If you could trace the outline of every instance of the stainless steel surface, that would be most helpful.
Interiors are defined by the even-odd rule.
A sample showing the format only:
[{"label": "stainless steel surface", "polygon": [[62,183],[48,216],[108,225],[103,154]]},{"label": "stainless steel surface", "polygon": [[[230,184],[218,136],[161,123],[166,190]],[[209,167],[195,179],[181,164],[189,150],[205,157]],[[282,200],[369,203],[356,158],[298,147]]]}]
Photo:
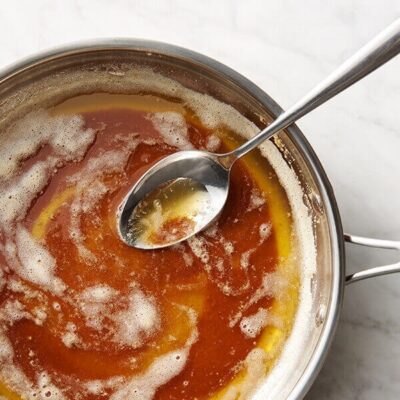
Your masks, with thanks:
[{"label": "stainless steel surface", "polygon": [[[358,281],[383,275],[400,272],[400,261],[393,264],[375,267],[360,271],[346,276],[346,284],[350,284]],[[395,250],[400,250],[400,241],[396,241],[376,239],[363,237],[348,234],[344,234],[344,238],[346,242],[353,244],[382,249]]]},{"label": "stainless steel surface", "polygon": [[[229,171],[235,161],[277,133],[373,71],[396,55],[400,52],[400,18],[372,40],[318,85],[258,134],[233,151],[226,154],[215,155],[205,152],[183,152],[166,158],[147,171],[133,187],[122,204],[118,215],[120,236],[125,243],[131,246],[143,249],[154,249],[166,247],[183,241],[209,226],[220,214],[228,196],[230,172]],[[197,224],[190,234],[168,242],[154,243],[141,241],[138,236],[131,233],[139,230],[135,228],[136,219],[132,222],[131,217],[134,209],[144,198],[148,194],[154,190],[161,184],[180,177],[188,177],[197,180],[209,190],[212,205],[208,210],[208,214],[202,221],[203,225]]]},{"label": "stainless steel surface", "polygon": [[[223,102],[230,104],[260,128],[280,115],[283,111],[265,92],[236,72],[212,59],[191,51],[163,43],[140,40],[124,39],[81,43],[59,48],[26,59],[0,72],[0,116],[12,113],[15,107],[14,99],[25,98],[23,104],[27,110],[38,102],[38,96],[48,96],[55,92],[59,93],[58,80],[52,86],[47,84],[41,91],[39,83],[42,77],[61,73],[65,70],[74,67],[84,69],[86,64],[92,65],[109,59],[112,64],[120,60],[136,63],[143,63],[180,82],[184,85],[214,97]],[[319,221],[315,226],[318,268],[312,281],[303,283],[305,287],[313,287],[313,307],[309,323],[310,331],[305,335],[299,357],[293,357],[292,362],[287,365],[285,377],[275,385],[278,391],[282,388],[282,394],[275,397],[289,400],[302,399],[318,374],[331,343],[338,322],[344,287],[345,270],[343,233],[340,218],[333,191],[326,175],[312,148],[296,125],[293,124],[273,140],[297,175],[305,192],[304,200],[310,209],[310,213],[315,213]],[[272,399],[266,382],[257,389],[254,399]],[[29,93],[22,98],[22,90]]]}]

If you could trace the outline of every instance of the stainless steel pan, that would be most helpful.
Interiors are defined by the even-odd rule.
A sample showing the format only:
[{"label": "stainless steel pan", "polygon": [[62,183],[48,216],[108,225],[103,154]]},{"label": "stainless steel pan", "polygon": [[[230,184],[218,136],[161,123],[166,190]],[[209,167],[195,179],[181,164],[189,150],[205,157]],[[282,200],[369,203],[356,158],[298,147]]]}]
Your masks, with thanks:
[{"label": "stainless steel pan", "polygon": [[[317,270],[310,283],[313,301],[310,319],[310,330],[302,345],[301,357],[294,357],[286,372],[286,377],[275,389],[274,395],[265,383],[254,395],[255,399],[277,398],[294,399],[303,398],[320,370],[333,338],[339,317],[345,285],[364,279],[400,271],[400,263],[372,268],[345,276],[345,242],[364,246],[400,250],[400,242],[365,238],[343,233],[340,217],[333,190],[320,162],[298,126],[292,125],[275,142],[297,174],[305,194],[304,201],[316,221],[314,233],[317,250]],[[131,62],[147,65],[167,76],[177,80],[186,86],[210,95],[234,107],[260,128],[281,113],[282,109],[261,89],[233,70],[207,57],[191,51],[163,43],[127,39],[123,40],[107,40],[79,43],[36,55],[3,70],[0,75],[0,121],[13,112],[18,105],[29,107],[42,90],[63,90],[58,88],[34,86],[44,76],[51,74],[62,75],[65,70],[104,62],[115,63]],[[26,91],[20,91],[25,87],[31,88]]]}]

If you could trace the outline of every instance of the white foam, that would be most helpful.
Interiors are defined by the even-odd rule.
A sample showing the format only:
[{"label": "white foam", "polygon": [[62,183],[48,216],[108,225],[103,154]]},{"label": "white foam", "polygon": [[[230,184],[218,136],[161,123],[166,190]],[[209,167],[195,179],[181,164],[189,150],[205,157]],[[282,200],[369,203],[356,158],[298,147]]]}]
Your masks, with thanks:
[{"label": "white foam", "polygon": [[231,241],[227,240],[223,235],[220,235],[220,239],[219,240],[220,242],[223,246],[225,253],[229,256],[233,254],[234,250],[235,250],[234,245]]},{"label": "white foam", "polygon": [[49,178],[49,162],[38,162],[27,171],[20,176],[16,181],[8,184],[0,185],[0,229],[7,234],[11,233],[15,227],[15,222],[22,220],[25,216],[30,206],[33,201],[43,189],[47,183]]},{"label": "white foam", "polygon": [[[196,257],[200,259],[207,269],[212,267],[208,265],[210,261],[210,255],[208,249],[209,244],[205,238],[201,235],[196,235],[189,239],[188,238],[188,243],[192,251]],[[204,233],[211,238],[218,240],[227,256],[231,256],[235,250],[234,244],[218,232],[218,227],[216,223],[209,228]]]},{"label": "white foam", "polygon": [[17,255],[20,262],[20,266],[16,271],[21,277],[33,283],[52,291],[57,294],[61,294],[65,289],[65,284],[55,275],[56,267],[56,262],[54,258],[44,246],[37,242],[25,228],[19,227],[16,232],[16,237]]},{"label": "white foam", "polygon": [[111,299],[118,294],[118,291],[109,286],[105,284],[100,284],[98,285],[89,287],[84,290],[81,296],[84,302],[97,303],[105,303],[113,300]]},{"label": "white foam", "polygon": [[103,392],[104,388],[102,382],[99,380],[94,380],[85,383],[85,387],[86,391],[90,394],[96,395],[100,395]]},{"label": "white foam", "polygon": [[78,300],[81,311],[85,317],[87,326],[91,328],[99,331],[103,329],[104,319],[111,313],[110,306],[118,293],[112,288],[104,284],[86,288],[78,297]]},{"label": "white foam", "polygon": [[157,113],[149,114],[148,118],[151,120],[155,128],[161,135],[165,143],[169,145],[177,148],[181,150],[189,150],[193,149],[193,145],[189,142],[186,121],[182,114],[175,112],[159,112]]},{"label": "white foam", "polygon": [[267,324],[268,313],[266,309],[260,308],[257,313],[252,315],[248,317],[243,317],[240,323],[240,329],[247,337],[254,338],[258,335]]},{"label": "white foam", "polygon": [[[10,133],[2,136],[3,140],[0,147],[0,177],[3,179],[8,178],[16,172],[19,162],[37,151],[39,147],[43,145],[48,138],[48,132],[46,128],[46,124],[43,124],[45,112],[39,111],[33,115],[29,115],[21,119],[13,126],[9,130]],[[43,132],[42,127],[47,131]]]},{"label": "white foam", "polygon": [[206,245],[206,241],[203,237],[196,235],[188,239],[188,243],[195,256],[204,264],[206,268],[210,258]]},{"label": "white foam", "polygon": [[256,248],[253,248],[246,251],[241,254],[240,263],[241,268],[245,269],[246,270],[249,268],[250,264],[250,256],[255,252]]},{"label": "white foam", "polygon": [[197,321],[197,315],[195,311],[189,307],[177,304],[175,305],[186,313],[188,318],[192,325],[193,329],[183,348],[169,352],[157,358],[150,366],[145,373],[134,377],[112,394],[109,400],[149,400],[153,399],[157,389],[168,382],[183,370],[187,362],[191,346],[195,343],[198,338]]},{"label": "white foam", "polygon": [[280,271],[264,274],[261,286],[260,286],[246,302],[241,305],[240,309],[234,316],[230,318],[229,325],[232,328],[239,322],[243,315],[251,306],[255,304],[262,299],[268,296],[276,298],[282,300],[286,295],[288,284],[287,280],[282,275]]},{"label": "white foam", "polygon": [[[86,320],[87,327],[100,331],[105,327],[111,328],[110,339],[117,344],[134,348],[139,347],[159,329],[161,321],[160,317],[160,313],[153,297],[145,294],[143,291],[136,287],[127,295],[121,296],[118,291],[106,285],[102,284],[85,289],[79,296],[79,302],[80,308]],[[121,304],[118,311],[113,308],[113,304]]]},{"label": "white foam", "polygon": [[160,316],[154,300],[149,296],[147,296],[141,291],[137,289],[130,295],[128,307],[125,311],[118,312],[112,319],[116,324],[117,329],[113,336],[114,340],[120,344],[134,347],[138,347],[151,335],[160,328]]},{"label": "white foam", "polygon": [[216,238],[219,232],[218,231],[218,222],[215,222],[208,228],[203,232],[209,237]]},{"label": "white foam", "polygon": [[[10,128],[0,137],[4,140],[0,144],[0,229],[8,235],[12,234],[16,222],[21,221],[25,216],[32,203],[41,192],[47,184],[50,178],[56,171],[56,167],[73,160],[80,160],[94,139],[95,132],[91,129],[83,129],[83,118],[79,116],[65,117],[50,117],[46,111],[41,110],[34,113],[30,113]],[[20,161],[34,154],[39,148],[48,143],[52,148],[54,153],[46,159],[36,163],[28,170],[19,176],[14,176],[18,171]]]},{"label": "white foam", "polygon": [[12,325],[17,321],[24,319],[32,319],[31,314],[26,311],[24,306],[19,300],[15,300],[9,299],[2,304],[2,308],[0,311],[0,321],[4,322],[10,325]]},{"label": "white foam", "polygon": [[192,254],[189,253],[185,251],[182,254],[183,259],[185,263],[188,267],[190,267],[192,266],[194,261],[193,258]]},{"label": "white foam", "polygon": [[249,204],[246,211],[250,212],[259,208],[265,204],[266,203],[265,198],[260,192],[258,189],[254,187],[251,192]]},{"label": "white foam", "polygon": [[272,231],[272,225],[269,223],[264,223],[259,226],[259,234],[262,241],[265,241],[270,235]]},{"label": "white foam", "polygon": [[198,339],[199,334],[197,329],[198,315],[196,311],[192,308],[186,305],[175,303],[173,304],[182,311],[185,312],[187,317],[191,324],[192,328],[192,332],[190,336],[186,341],[185,346],[188,347],[192,346]]},{"label": "white foam", "polygon": [[[48,317],[47,307],[43,295],[29,289],[23,283],[18,281],[14,278],[9,280],[8,284],[8,288],[16,293],[21,293],[25,298],[16,299],[11,296],[3,303],[0,312],[0,322],[3,322],[7,325],[12,325],[17,321],[24,319],[32,320],[36,325],[41,326],[45,323]],[[24,300],[30,300],[34,298],[36,299],[35,305],[29,312],[24,305]]]},{"label": "white foam", "polygon": [[32,288],[22,281],[19,277],[15,276],[16,277],[10,277],[7,281],[7,288],[15,293],[17,293],[21,294],[27,299],[36,299],[38,303],[42,304],[43,302],[44,304],[44,296],[40,291],[32,289]]},{"label": "white foam", "polygon": [[261,333],[263,329],[267,326],[273,326],[281,328],[283,324],[281,319],[279,317],[272,315],[265,309],[260,307],[256,313],[246,317],[243,317],[239,324],[240,328],[244,335],[250,338],[254,338]]},{"label": "white foam", "polygon": [[[215,243],[209,243],[205,237],[200,235],[196,235],[187,240],[187,242],[194,255],[202,262],[202,266],[208,275],[208,279],[212,281],[216,284],[223,294],[227,296],[237,296],[246,291],[251,286],[248,274],[243,284],[239,287],[234,287],[226,280],[226,271],[228,271],[222,258],[218,257],[210,258],[209,246],[215,246]],[[228,258],[226,262],[232,265],[235,248],[233,243],[227,239],[222,235],[217,234],[214,227],[212,227],[204,233],[208,236],[216,241],[221,246]],[[214,274],[217,270],[218,274]],[[243,268],[245,269],[247,275],[247,269]]]},{"label": "white foam", "polygon": [[221,139],[217,136],[213,134],[212,134],[208,136],[206,144],[206,149],[211,152],[216,152],[221,145]]},{"label": "white foam", "polygon": [[78,343],[79,343],[79,338],[76,333],[70,332],[65,332],[62,336],[61,341],[62,339],[62,341],[66,347],[70,348]]},{"label": "white foam", "polygon": [[161,386],[165,384],[180,373],[185,367],[189,353],[189,348],[185,348],[170,352],[163,355],[154,361],[145,373],[132,379],[116,391],[110,396],[110,400],[152,400],[157,389]]},{"label": "white foam", "polygon": [[43,400],[49,399],[52,400],[67,400],[67,399],[62,392],[51,380],[50,375],[46,371],[42,371],[38,376],[37,381],[37,388],[32,391],[31,394],[32,398]]},{"label": "white foam", "polygon": [[[125,143],[125,149],[104,151],[99,155],[90,159],[85,167],[68,179],[69,183],[75,186],[75,191],[74,198],[70,207],[70,218],[69,235],[71,240],[76,247],[80,256],[87,262],[92,263],[96,263],[97,259],[93,252],[86,247],[85,242],[85,236],[81,230],[81,219],[84,214],[89,214],[92,220],[99,217],[94,210],[101,199],[114,188],[112,184],[107,186],[102,181],[105,175],[112,173],[123,173],[128,159],[139,143],[135,136],[130,136],[131,140]],[[116,139],[120,142],[123,139]],[[115,182],[115,186],[119,182]]]},{"label": "white foam", "polygon": [[68,179],[70,183],[78,184],[82,190],[90,183],[100,179],[106,174],[122,172],[131,154],[140,142],[138,140],[134,140],[123,149],[104,151],[97,156],[90,159],[85,167]]},{"label": "white foam", "polygon": [[79,256],[87,262],[90,263],[96,263],[97,259],[93,252],[85,246],[85,236],[81,230],[81,221],[82,207],[79,195],[76,195],[70,207],[70,217],[69,234],[71,242],[73,243],[78,251]]},{"label": "white foam", "polygon": [[12,363],[12,359],[14,355],[14,350],[11,343],[7,337],[7,336],[0,332],[0,365],[6,364],[8,363]]},{"label": "white foam", "polygon": [[89,145],[93,142],[95,135],[95,130],[90,128],[84,129],[84,118],[80,115],[73,115],[71,116],[60,116],[49,119],[50,118],[45,118],[46,127],[50,132],[49,138],[50,140],[50,144],[58,156],[60,156],[65,161],[80,160],[85,154]]},{"label": "white foam", "polygon": [[69,348],[80,345],[81,341],[79,337],[76,332],[77,328],[75,324],[71,322],[68,322],[66,326],[66,330],[62,336],[61,335],[61,339],[65,346]]},{"label": "white foam", "polygon": [[90,394],[99,395],[104,395],[106,389],[114,389],[124,384],[125,379],[120,376],[115,376],[111,378],[99,380],[99,379],[83,382],[83,386],[84,390]]},{"label": "white foam", "polygon": [[47,319],[48,316],[46,311],[44,307],[41,307],[37,306],[33,308],[32,312],[34,319],[34,323],[35,321],[36,325],[42,326]]},{"label": "white foam", "polygon": [[36,152],[42,145],[50,144],[56,155],[65,160],[72,160],[83,156],[88,146],[94,139],[95,131],[92,129],[83,129],[84,121],[82,117],[77,115],[52,117],[44,110],[40,110],[28,114],[12,125],[2,137],[0,144],[0,181],[10,178],[18,169],[20,162]]}]

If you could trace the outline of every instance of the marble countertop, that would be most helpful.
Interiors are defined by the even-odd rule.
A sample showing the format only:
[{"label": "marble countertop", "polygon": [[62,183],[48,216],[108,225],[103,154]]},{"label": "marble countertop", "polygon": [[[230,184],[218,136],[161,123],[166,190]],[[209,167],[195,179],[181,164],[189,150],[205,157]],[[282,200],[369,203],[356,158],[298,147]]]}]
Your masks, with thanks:
[{"label": "marble countertop", "polygon": [[[212,1],[178,0],[172,1],[134,0],[14,0],[0,11],[0,67],[40,50],[67,42],[96,37],[139,37],[170,42],[204,53],[225,63],[251,79],[273,97],[282,107],[287,107],[374,35],[400,15],[400,2],[396,0],[305,0],[301,1],[283,0]],[[400,240],[400,184],[400,57],[383,67],[365,80],[303,119],[298,124],[306,135],[324,165],[336,193],[345,230],[355,234]],[[331,351],[320,375],[306,398],[310,400],[329,399],[397,400],[400,396],[400,274],[357,283],[346,288],[344,306],[338,331]],[[393,252],[374,251],[348,247],[348,271],[355,271],[363,267],[398,261],[400,255]]]}]

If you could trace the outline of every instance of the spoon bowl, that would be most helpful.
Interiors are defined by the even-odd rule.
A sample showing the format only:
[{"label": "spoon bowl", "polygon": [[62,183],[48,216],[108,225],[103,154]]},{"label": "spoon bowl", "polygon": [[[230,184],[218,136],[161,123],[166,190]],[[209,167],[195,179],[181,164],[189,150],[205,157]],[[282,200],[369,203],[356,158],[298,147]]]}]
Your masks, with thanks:
[{"label": "spoon bowl", "polygon": [[[219,216],[228,197],[230,169],[225,167],[221,162],[221,156],[203,151],[190,150],[174,153],[160,160],[150,168],[146,172],[134,185],[123,201],[119,208],[119,222],[118,226],[120,236],[124,242],[131,246],[143,249],[163,248],[180,242],[210,225]],[[178,180],[186,179],[198,183],[196,190],[203,190],[208,194],[206,203],[199,203],[200,208],[194,220],[195,224],[188,234],[177,237],[171,236],[168,240],[161,242],[153,242],[144,240],[132,224],[134,211],[144,199],[166,182],[174,182]]]}]

